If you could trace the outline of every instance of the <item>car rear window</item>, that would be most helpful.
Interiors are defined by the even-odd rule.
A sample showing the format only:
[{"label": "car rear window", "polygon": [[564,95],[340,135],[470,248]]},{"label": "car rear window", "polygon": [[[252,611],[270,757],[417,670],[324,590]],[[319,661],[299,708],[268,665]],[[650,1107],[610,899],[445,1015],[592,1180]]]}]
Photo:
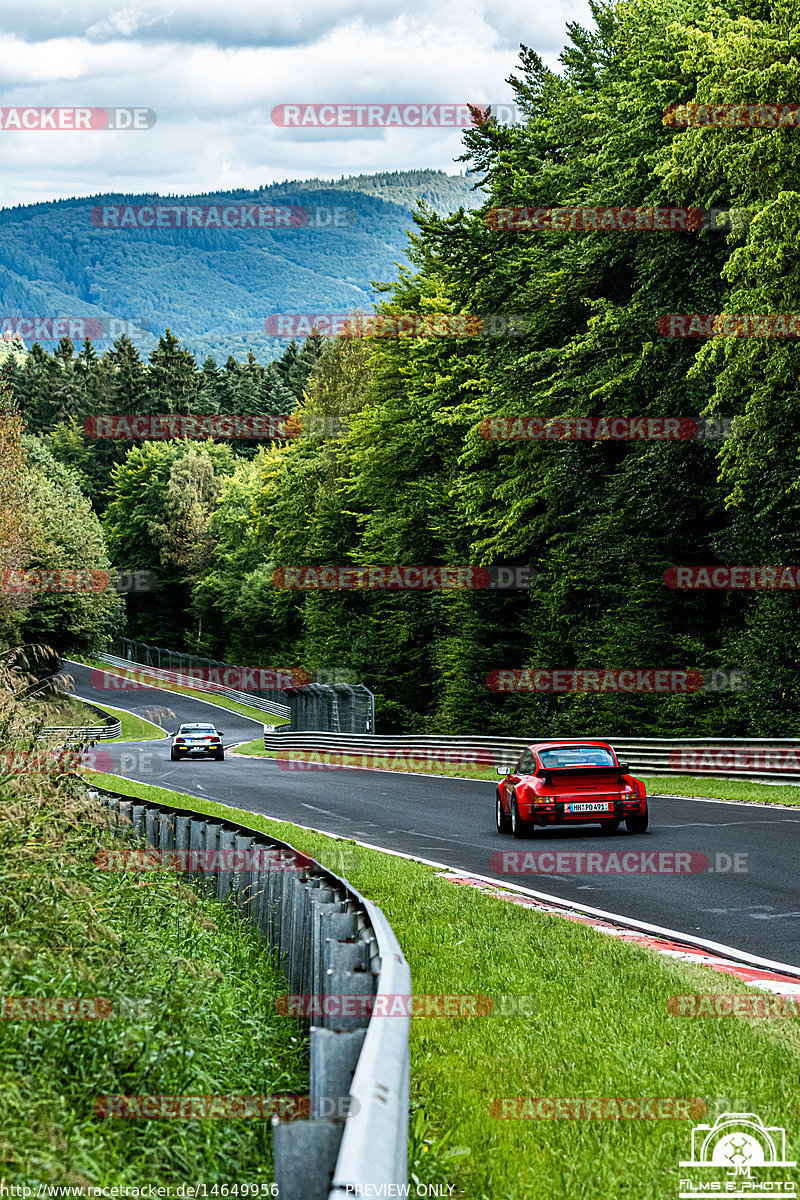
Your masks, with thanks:
[{"label": "car rear window", "polygon": [[611,752],[600,747],[563,747],[540,751],[539,756],[544,767],[581,766],[615,766],[615,760]]},{"label": "car rear window", "polygon": [[213,726],[183,726],[180,732],[188,734],[213,734],[216,732]]}]

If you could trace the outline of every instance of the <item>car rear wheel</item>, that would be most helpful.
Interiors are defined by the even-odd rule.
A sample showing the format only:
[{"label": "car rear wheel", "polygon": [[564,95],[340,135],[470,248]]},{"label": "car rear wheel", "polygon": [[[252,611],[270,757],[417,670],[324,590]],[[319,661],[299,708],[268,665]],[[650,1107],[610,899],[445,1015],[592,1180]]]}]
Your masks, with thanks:
[{"label": "car rear wheel", "polygon": [[170,753],[170,757],[172,761],[177,761],[179,758],[174,749],[171,749]]},{"label": "car rear wheel", "polygon": [[629,834],[640,834],[645,832],[648,827],[648,811],[646,807],[644,813],[637,813],[630,816],[625,819],[626,829]]},{"label": "car rear wheel", "polygon": [[496,792],[496,824],[497,832],[501,834],[510,832],[511,827],[511,821],[508,815],[504,811],[499,790]]},{"label": "car rear wheel", "polygon": [[533,832],[534,828],[531,822],[523,821],[520,817],[516,797],[513,797],[511,804],[511,830],[512,834],[515,839],[527,839]]},{"label": "car rear wheel", "polygon": [[224,752],[220,752],[216,754],[215,753],[214,758],[218,761],[224,761]]}]

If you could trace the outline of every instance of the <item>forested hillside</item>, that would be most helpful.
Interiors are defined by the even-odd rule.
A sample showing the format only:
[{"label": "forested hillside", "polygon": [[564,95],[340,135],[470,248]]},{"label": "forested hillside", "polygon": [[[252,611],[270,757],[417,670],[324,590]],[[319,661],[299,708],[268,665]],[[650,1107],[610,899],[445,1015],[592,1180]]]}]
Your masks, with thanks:
[{"label": "forested hillside", "polygon": [[[139,196],[110,194],[0,210],[0,334],[11,317],[75,317],[117,322],[97,344],[105,349],[127,321],[134,326],[133,341],[143,352],[151,351],[167,327],[180,332],[183,343],[199,356],[244,359],[251,348],[264,360],[280,355],[287,344],[266,334],[265,319],[275,312],[343,312],[372,306],[372,281],[396,278],[396,261],[403,258],[412,211],[422,200],[442,214],[479,204],[476,180],[431,170],[344,178],[334,183],[321,180],[291,181],[250,192],[241,189],[199,196]],[[155,205],[168,206],[290,206],[312,215],[309,224],[292,228],[102,228],[95,223],[103,207]]]},{"label": "forested hillside", "polygon": [[[626,0],[612,8],[595,5],[596,32],[573,28],[558,76],[525,49],[513,85],[528,124],[466,132],[466,159],[488,194],[481,211],[422,215],[409,245],[411,264],[384,294],[387,312],[526,313],[532,326],[524,338],[342,338],[289,350],[282,366],[196,364],[175,341],[164,339],[148,362],[123,341],[101,358],[71,346],[6,360],[5,376],[38,447],[27,468],[48,477],[47,454],[70,466],[95,503],[112,562],[163,574],[161,593],[127,600],[130,634],[245,664],[350,670],[377,692],[379,729],[555,734],[796,735],[800,732],[798,603],[791,590],[678,591],[665,586],[664,573],[677,564],[799,564],[800,351],[795,340],[770,337],[666,338],[657,321],[668,313],[800,313],[798,139],[796,128],[675,127],[662,120],[666,107],[682,102],[769,104],[800,97],[797,7],[746,0],[679,0],[672,6]],[[296,399],[306,416],[335,416],[343,422],[339,437],[306,436],[266,446],[177,442],[98,446],[79,432],[87,412],[288,411]],[[530,592],[288,591],[274,587],[274,568],[291,564],[531,564],[540,576]],[[751,686],[733,695],[497,694],[486,686],[489,671],[524,667],[743,669]],[[495,207],[671,205],[744,208],[751,218],[737,233],[522,231],[493,228],[486,212]],[[709,416],[734,421],[727,441],[494,441],[482,436],[481,422],[495,414],[548,417]],[[217,259],[248,301],[266,284],[221,243]],[[159,288],[130,271],[139,307],[161,296]],[[181,342],[194,330],[175,327]]]}]

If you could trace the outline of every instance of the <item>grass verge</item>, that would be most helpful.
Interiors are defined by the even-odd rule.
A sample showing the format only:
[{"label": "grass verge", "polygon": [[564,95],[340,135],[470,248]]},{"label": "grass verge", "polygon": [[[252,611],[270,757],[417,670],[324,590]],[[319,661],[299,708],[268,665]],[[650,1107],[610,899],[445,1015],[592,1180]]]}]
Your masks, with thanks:
[{"label": "grass verge", "polygon": [[110,1017],[92,1020],[14,1019],[4,1010],[0,1028],[0,1176],[6,1184],[122,1185],[175,1187],[188,1181],[270,1183],[273,1177],[270,1124],[266,1119],[103,1119],[94,1112],[94,1100],[101,1095],[237,1095],[307,1093],[307,1046],[297,1027],[274,1013],[274,999],[286,985],[255,931],[228,906],[183,883],[170,872],[149,872],[146,877],[99,871],[94,862],[99,846],[115,844],[103,811],[70,783],[57,788],[45,779],[37,796],[19,794],[19,781],[0,780],[0,918],[5,948],[0,964],[0,991],[4,997],[106,997],[112,1005]]},{"label": "grass verge", "polygon": [[150,741],[164,738],[168,736],[166,731],[156,724],[126,710],[105,704],[101,707],[110,714],[120,719],[122,732],[120,737],[113,739],[101,739],[103,745],[115,742],[142,741]]},{"label": "grass verge", "polygon": [[435,869],[243,810],[106,775],[95,779],[113,790],[236,820],[287,841],[345,876],[385,912],[410,964],[414,993],[534,996],[540,1007],[539,1017],[415,1018],[411,1025],[412,1109],[410,1155],[412,1182],[451,1185],[468,1200],[549,1200],[554,1195],[606,1200],[610,1196],[655,1200],[678,1194],[681,1160],[689,1157],[691,1120],[501,1120],[490,1114],[494,1097],[669,1097],[704,1100],[710,1119],[730,1107],[759,1113],[767,1124],[785,1126],[792,1145],[800,1139],[800,1109],[788,1101],[785,1082],[800,1072],[800,1023],[794,1019],[680,1018],[669,1013],[670,995],[747,992],[747,987],[709,969],[674,960],[583,926],[441,880]]}]

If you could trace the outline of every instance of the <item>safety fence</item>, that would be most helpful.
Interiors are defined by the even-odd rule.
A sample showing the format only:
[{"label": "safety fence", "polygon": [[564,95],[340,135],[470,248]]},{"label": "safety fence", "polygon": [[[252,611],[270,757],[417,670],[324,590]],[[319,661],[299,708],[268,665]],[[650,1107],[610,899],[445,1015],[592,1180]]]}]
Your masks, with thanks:
[{"label": "safety fence", "polygon": [[[324,733],[299,733],[288,726],[264,734],[265,749],[282,753],[318,753],[332,765],[337,754],[347,754],[349,765],[357,766],[359,756],[368,767],[394,763],[409,770],[436,763],[511,768],[526,747],[539,741],[555,744],[577,739],[546,737],[478,737],[455,735],[379,735],[357,737]],[[586,735],[612,745],[620,760],[629,764],[633,772],[652,775],[688,775],[800,784],[800,739],[750,739],[694,738],[687,739],[633,738],[626,736]]]},{"label": "safety fence", "polygon": [[[325,998],[346,995],[411,995],[410,970],[383,912],[343,879],[281,841],[233,821],[143,801],[94,787],[90,792],[109,808],[115,833],[165,851],[222,851],[212,870],[207,855],[197,857],[200,867],[195,873],[222,900],[227,900],[256,925],[268,946],[273,948],[295,994],[319,996],[323,1014],[338,1007],[325,1004]],[[273,1122],[275,1177],[281,1200],[340,1200],[344,1197],[401,1195],[406,1184],[409,1089],[409,1014],[388,1018],[363,1013],[359,1015],[326,1015],[310,1026],[310,1118]]]},{"label": "safety fence", "polygon": [[[311,678],[301,686],[275,688],[253,687],[246,692],[229,696],[258,709],[290,719],[292,728],[298,730],[315,730],[356,734],[373,732],[375,727],[374,696],[363,684],[314,682]],[[210,681],[207,676],[238,670],[227,663],[184,652],[177,652],[130,639],[121,638],[113,642],[110,648],[112,653],[99,656],[103,661],[131,667],[133,663],[157,670],[164,679],[177,671],[183,678],[182,686],[227,695],[235,690]],[[201,672],[204,678],[199,679],[190,675],[191,671]],[[319,671],[318,675],[331,677],[329,672]]]}]

